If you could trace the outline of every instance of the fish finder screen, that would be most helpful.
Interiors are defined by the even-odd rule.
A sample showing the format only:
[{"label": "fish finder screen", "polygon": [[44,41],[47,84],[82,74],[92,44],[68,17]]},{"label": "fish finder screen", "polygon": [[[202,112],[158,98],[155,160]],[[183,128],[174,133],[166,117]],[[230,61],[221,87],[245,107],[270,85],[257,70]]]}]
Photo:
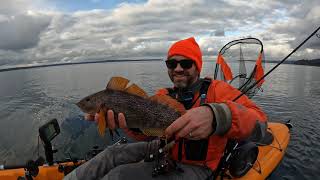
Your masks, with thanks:
[{"label": "fish finder screen", "polygon": [[54,138],[57,133],[53,124],[49,124],[49,125],[45,130],[44,132],[46,137],[47,137],[48,140],[52,140],[52,138]]}]

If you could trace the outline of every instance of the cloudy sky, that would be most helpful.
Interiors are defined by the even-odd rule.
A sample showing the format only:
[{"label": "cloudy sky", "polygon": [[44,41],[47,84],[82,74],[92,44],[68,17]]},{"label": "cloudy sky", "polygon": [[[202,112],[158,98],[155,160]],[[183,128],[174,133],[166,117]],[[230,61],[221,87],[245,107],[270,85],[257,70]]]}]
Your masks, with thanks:
[{"label": "cloudy sky", "polygon": [[[129,1],[115,0],[0,0],[0,66],[44,63],[73,62],[92,60],[144,58],[163,58],[170,44],[177,40],[194,36],[200,45],[206,59],[214,59],[220,48],[229,41],[246,37],[255,37],[260,39],[265,47],[265,55],[267,59],[282,59],[305,38],[320,25],[320,0],[285,0],[281,1],[275,0],[260,0],[252,1],[230,0],[133,0]],[[320,58],[320,39],[315,36],[291,59],[305,59]]]}]

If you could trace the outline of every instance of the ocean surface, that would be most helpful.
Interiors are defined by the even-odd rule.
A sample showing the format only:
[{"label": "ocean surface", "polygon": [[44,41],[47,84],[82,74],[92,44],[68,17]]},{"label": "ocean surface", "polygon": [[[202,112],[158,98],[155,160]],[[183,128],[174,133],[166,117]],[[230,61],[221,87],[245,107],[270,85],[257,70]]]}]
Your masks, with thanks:
[{"label": "ocean surface", "polygon": [[[54,148],[59,151],[55,156],[56,160],[69,157],[76,158],[83,158],[90,149],[96,144],[101,148],[113,143],[108,134],[103,139],[98,135],[95,124],[83,120],[83,114],[75,104],[79,100],[85,96],[105,88],[107,81],[113,76],[123,76],[145,89],[150,95],[157,89],[163,87],[171,87],[164,63],[160,61],[150,62],[117,62],[50,67],[0,72],[0,164],[23,164],[30,159],[36,159],[39,155],[43,155],[43,147],[38,138],[38,128],[51,119],[56,118],[60,124],[61,134],[56,137],[53,142]],[[252,99],[262,107],[272,121],[283,122],[290,120],[294,126],[291,132],[291,140],[284,159],[269,179],[315,179],[320,177],[320,76],[320,67],[302,66],[296,65],[282,64],[267,78],[262,91]],[[202,76],[213,76],[214,62],[205,62]],[[269,69],[276,64],[266,64],[266,68]]]}]

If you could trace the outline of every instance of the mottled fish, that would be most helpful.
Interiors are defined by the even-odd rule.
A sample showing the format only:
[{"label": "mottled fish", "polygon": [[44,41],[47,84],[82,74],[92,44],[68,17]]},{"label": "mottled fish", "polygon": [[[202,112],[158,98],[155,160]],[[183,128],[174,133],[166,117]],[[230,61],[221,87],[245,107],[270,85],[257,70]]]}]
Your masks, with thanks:
[{"label": "mottled fish", "polygon": [[122,77],[112,77],[108,83],[106,89],[88,96],[79,101],[77,105],[83,112],[94,115],[95,113],[99,113],[98,128],[100,135],[104,135],[106,127],[106,114],[105,109],[111,109],[115,112],[114,114],[121,112],[125,115],[128,128],[139,128],[145,134],[151,136],[163,136],[164,131],[170,124],[184,113],[185,113],[185,109],[183,105],[169,96],[165,95],[156,95],[148,97],[147,93],[135,84],[127,85],[129,84],[129,80]]}]

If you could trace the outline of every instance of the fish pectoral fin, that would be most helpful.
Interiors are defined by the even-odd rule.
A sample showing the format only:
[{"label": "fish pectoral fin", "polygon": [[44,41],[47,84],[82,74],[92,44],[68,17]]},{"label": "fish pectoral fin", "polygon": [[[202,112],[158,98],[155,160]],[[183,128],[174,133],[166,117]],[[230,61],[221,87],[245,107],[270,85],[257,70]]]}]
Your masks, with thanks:
[{"label": "fish pectoral fin", "polygon": [[138,96],[147,98],[148,96],[148,94],[141,88],[135,84],[134,83],[132,84],[124,90],[126,92],[130,94],[133,94]]},{"label": "fish pectoral fin", "polygon": [[100,136],[103,137],[105,135],[106,123],[106,113],[104,109],[105,108],[100,108],[99,112],[98,115],[99,113],[98,126],[98,131]]},{"label": "fish pectoral fin", "polygon": [[122,91],[125,90],[129,82],[129,80],[125,78],[121,77],[112,77],[108,83],[106,88],[109,89],[118,90]]},{"label": "fish pectoral fin", "polygon": [[182,114],[183,114],[187,111],[186,110],[183,104],[179,102],[171,97],[167,95],[160,95],[156,94],[156,95],[150,97],[149,99],[156,102],[164,105],[169,106],[169,107],[174,109]]}]

